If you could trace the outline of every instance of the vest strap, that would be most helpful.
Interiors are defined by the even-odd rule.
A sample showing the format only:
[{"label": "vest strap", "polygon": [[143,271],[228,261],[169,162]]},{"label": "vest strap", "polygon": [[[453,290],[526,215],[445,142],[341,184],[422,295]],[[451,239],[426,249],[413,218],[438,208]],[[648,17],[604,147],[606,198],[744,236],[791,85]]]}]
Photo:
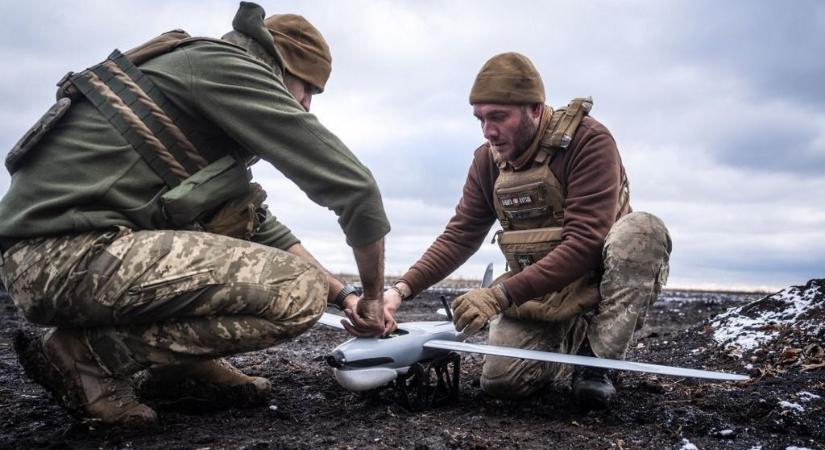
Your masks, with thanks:
[{"label": "vest strap", "polygon": [[561,108],[554,113],[549,128],[552,132],[547,143],[552,147],[557,147],[565,149],[570,145],[576,130],[584,117],[589,114],[593,104],[591,96],[585,98],[576,98],[571,101],[566,108]]},{"label": "vest strap", "polygon": [[90,70],[76,75],[71,78],[71,82],[108,121],[141,156],[147,163],[164,181],[170,187],[177,186],[181,180],[186,178],[190,175],[182,165],[174,158],[141,120],[123,101],[115,92],[102,81],[94,71]]},{"label": "vest strap", "polygon": [[105,61],[81,73],[72,75],[69,80],[131,145],[170,188],[176,186],[183,180],[207,165],[208,161],[201,155],[193,141],[197,141],[187,116],[180,111],[147,76],[116,49]]}]

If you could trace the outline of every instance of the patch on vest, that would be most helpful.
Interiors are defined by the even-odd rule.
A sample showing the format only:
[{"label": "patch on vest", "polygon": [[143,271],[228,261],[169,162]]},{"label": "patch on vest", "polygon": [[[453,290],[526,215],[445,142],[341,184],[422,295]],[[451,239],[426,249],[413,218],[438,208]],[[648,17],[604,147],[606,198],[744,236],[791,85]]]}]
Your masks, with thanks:
[{"label": "patch on vest", "polygon": [[547,190],[543,183],[534,183],[519,188],[517,191],[501,190],[496,193],[500,204],[505,215],[511,220],[526,219],[544,216],[552,210],[547,204]]}]

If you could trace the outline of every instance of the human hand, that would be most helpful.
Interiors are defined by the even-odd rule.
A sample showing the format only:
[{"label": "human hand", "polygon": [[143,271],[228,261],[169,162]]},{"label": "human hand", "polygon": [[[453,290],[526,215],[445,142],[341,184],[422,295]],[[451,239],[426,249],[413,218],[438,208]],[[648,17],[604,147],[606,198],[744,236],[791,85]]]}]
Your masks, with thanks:
[{"label": "human hand", "polygon": [[356,293],[352,293],[344,298],[345,299],[341,302],[340,309],[343,311],[350,309],[354,310],[357,306],[358,301],[360,297]]},{"label": "human hand", "polygon": [[384,292],[383,296],[384,308],[384,331],[383,335],[387,335],[391,333],[398,327],[394,317],[402,302],[400,294],[395,289],[389,289]]},{"label": "human hand", "polygon": [[344,310],[347,317],[351,323],[343,322],[345,329],[354,336],[359,337],[368,337],[381,335],[384,329],[384,311],[382,298],[373,299],[362,297],[357,302],[355,308],[350,307]]},{"label": "human hand", "polygon": [[456,298],[452,303],[453,319],[456,329],[463,332],[465,336],[469,336],[479,331],[489,319],[498,314],[504,309],[509,306],[510,303],[501,287],[498,285],[492,288],[482,288],[474,289]]}]

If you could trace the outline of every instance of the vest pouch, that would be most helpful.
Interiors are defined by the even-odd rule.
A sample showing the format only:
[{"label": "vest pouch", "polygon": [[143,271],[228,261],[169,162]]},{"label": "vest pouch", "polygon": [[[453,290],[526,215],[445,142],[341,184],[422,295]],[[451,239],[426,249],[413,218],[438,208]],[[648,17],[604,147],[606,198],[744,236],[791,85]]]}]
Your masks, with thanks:
[{"label": "vest pouch", "polygon": [[231,199],[245,195],[249,190],[251,175],[246,166],[237,162],[232,156],[226,156],[201,169],[161,196],[161,204],[166,218],[172,226],[185,227],[190,226]]},{"label": "vest pouch", "polygon": [[558,227],[549,227],[526,230],[510,231],[501,231],[498,237],[498,243],[504,255],[510,270],[516,273],[547,255],[550,251],[561,243],[562,228]]},{"label": "vest pouch", "polygon": [[[593,309],[599,302],[601,298],[597,281],[591,274],[574,281],[557,292],[551,292],[541,297],[535,298],[518,305],[512,305],[501,312],[503,315],[512,319],[548,322],[560,322],[572,319]],[[511,271],[503,274],[490,284],[494,286],[512,277],[515,273]]]},{"label": "vest pouch", "polygon": [[520,305],[513,305],[502,312],[505,316],[516,319],[541,321],[546,322],[560,322],[567,321],[586,313],[596,307],[601,299],[598,284],[591,274],[574,281],[557,292],[552,292],[538,298],[525,302]]}]

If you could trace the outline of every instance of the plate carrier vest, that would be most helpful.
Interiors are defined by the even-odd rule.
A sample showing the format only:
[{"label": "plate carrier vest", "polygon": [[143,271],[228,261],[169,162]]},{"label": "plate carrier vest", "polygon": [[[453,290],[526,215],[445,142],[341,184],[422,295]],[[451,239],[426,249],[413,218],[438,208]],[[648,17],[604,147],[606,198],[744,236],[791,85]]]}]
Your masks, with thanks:
[{"label": "plate carrier vest", "polygon": [[70,109],[72,102],[85,97],[110,123],[164,182],[169,190],[160,198],[164,215],[171,226],[193,229],[204,229],[198,221],[208,216],[226,202],[248,193],[251,173],[247,167],[256,161],[249,154],[235,154],[209,161],[198,148],[206,148],[191,123],[191,119],[176,107],[137,65],[191,43],[208,41],[245,49],[223,40],[190,36],[182,30],[174,30],[163,34],[123,54],[115,49],[105,61],[79,73],[68,72],[58,83],[57,101],[37,123],[23,136],[9,153],[4,164],[12,175],[24,162],[25,157]]},{"label": "plate carrier vest", "polygon": [[[593,105],[592,98],[574,98],[567,106],[552,112],[550,122],[540,142],[537,154],[528,168],[516,172],[507,161],[501,160],[491,148],[490,154],[500,171],[494,185],[494,202],[496,215],[502,228],[496,235],[499,246],[506,259],[509,272],[500,277],[497,282],[512,276],[545,256],[562,242],[565,192],[550,167],[550,162],[555,154],[568,148],[578,127]],[[505,310],[504,314],[510,317],[549,321],[565,320],[594,306],[599,300],[597,274],[590,273],[570,284],[561,290]],[[623,172],[618,218],[629,212],[629,187],[627,177]]]}]

